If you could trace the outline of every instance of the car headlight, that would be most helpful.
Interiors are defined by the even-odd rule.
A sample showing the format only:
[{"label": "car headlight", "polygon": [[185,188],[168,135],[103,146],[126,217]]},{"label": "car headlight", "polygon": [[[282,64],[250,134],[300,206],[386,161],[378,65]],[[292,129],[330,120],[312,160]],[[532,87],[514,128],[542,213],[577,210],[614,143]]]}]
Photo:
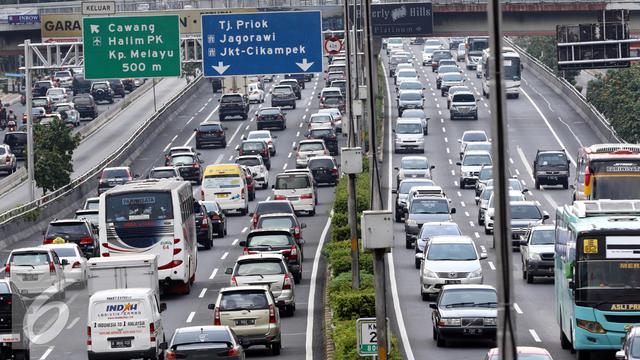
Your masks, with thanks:
[{"label": "car headlight", "polygon": [[584,320],[580,319],[576,319],[576,323],[577,327],[581,328],[589,332],[594,333],[598,333],[603,334],[607,332],[603,329],[603,328],[599,322],[595,321]]},{"label": "car headlight", "polygon": [[483,325],[486,326],[496,326],[497,324],[497,319],[495,318],[484,318],[483,321]]},{"label": "car headlight", "polygon": [[480,268],[476,269],[478,270],[473,271],[468,274],[467,278],[473,278],[482,277],[482,269]]},{"label": "car headlight", "polygon": [[407,219],[406,221],[406,225],[410,227],[417,227],[417,223],[416,221],[411,219]]},{"label": "car headlight", "polygon": [[540,261],[541,259],[540,254],[535,252],[531,252],[530,255],[530,259],[533,260]]},{"label": "car headlight", "polygon": [[420,137],[422,138],[418,138],[417,141],[419,143],[423,143],[424,141],[424,137]]},{"label": "car headlight", "polygon": [[438,278],[437,274],[431,270],[425,269],[423,271],[423,277],[428,278]]},{"label": "car headlight", "polygon": [[461,319],[459,318],[441,318],[439,322],[439,325],[442,326],[461,326]]}]

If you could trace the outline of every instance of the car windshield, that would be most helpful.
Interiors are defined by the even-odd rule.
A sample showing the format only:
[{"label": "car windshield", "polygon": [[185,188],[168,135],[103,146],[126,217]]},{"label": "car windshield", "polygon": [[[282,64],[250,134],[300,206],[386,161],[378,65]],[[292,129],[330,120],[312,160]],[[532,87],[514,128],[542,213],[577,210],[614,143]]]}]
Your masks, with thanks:
[{"label": "car windshield", "polygon": [[248,139],[268,139],[271,137],[269,133],[263,132],[251,132],[248,136],[247,140]]},{"label": "car windshield", "polygon": [[458,73],[447,73],[443,75],[443,81],[454,82],[459,82],[463,81],[463,75]]},{"label": "car windshield", "polygon": [[549,229],[547,230],[534,230],[531,235],[530,242],[533,245],[553,245],[555,237],[555,229]]},{"label": "car windshield", "polygon": [[285,189],[293,189],[310,188],[311,186],[308,176],[303,174],[288,174],[286,175],[278,175],[276,181],[275,188],[280,190]]},{"label": "car windshield", "polygon": [[290,203],[287,201],[274,201],[272,202],[267,202],[259,203],[256,210],[256,214],[281,213],[293,213]]},{"label": "car windshield", "polygon": [[436,198],[422,199],[418,198],[411,201],[410,214],[449,214],[449,207],[448,200],[443,198]]},{"label": "car windshield", "polygon": [[430,46],[436,46],[440,47],[441,45],[441,44],[440,40],[436,40],[432,39],[430,40],[426,40],[424,44],[425,47]]},{"label": "car windshield", "polygon": [[325,158],[323,159],[313,159],[313,158],[309,161],[308,165],[308,169],[331,169],[335,167],[335,163],[330,159]]},{"label": "car windshield", "polygon": [[480,150],[487,151],[491,151],[491,143],[477,142],[471,142],[471,143],[466,144],[465,151]]},{"label": "car windshield", "polygon": [[410,190],[412,187],[421,186],[433,186],[434,182],[429,180],[424,182],[424,180],[419,182],[415,181],[402,181],[400,185],[398,193],[403,194],[407,194]]},{"label": "car windshield", "polygon": [[250,158],[240,158],[236,160],[236,163],[247,166],[257,166],[261,165],[260,159],[256,157],[252,157]]},{"label": "car windshield", "polygon": [[291,245],[289,236],[282,234],[260,234],[249,237],[247,240],[247,247],[271,246],[275,246],[280,247],[287,246]]},{"label": "car windshield", "polygon": [[202,183],[202,187],[206,189],[224,189],[239,188],[242,184],[241,179],[239,175],[227,174],[222,174],[218,175],[209,175],[205,176]]},{"label": "car windshield", "polygon": [[105,169],[102,174],[102,178],[107,179],[125,179],[129,178],[129,175],[127,170],[123,169]]},{"label": "car windshield", "polygon": [[86,226],[82,223],[71,224],[59,223],[53,223],[48,226],[46,237],[51,237],[57,235],[88,235],[88,230]]},{"label": "car windshield", "polygon": [[401,134],[421,134],[423,133],[422,124],[410,123],[400,123],[396,125],[396,133]]},{"label": "car windshield", "polygon": [[403,43],[403,39],[401,38],[392,38],[388,40],[387,44],[402,45]]},{"label": "car windshield", "polygon": [[45,106],[48,104],[48,100],[44,98],[35,98],[32,100],[32,104],[36,106]]},{"label": "car windshield", "polygon": [[322,143],[316,143],[304,143],[300,144],[299,148],[299,152],[314,151],[323,151],[324,147]]},{"label": "car windshield", "polygon": [[74,248],[66,247],[54,247],[53,250],[56,254],[58,257],[63,258],[75,257],[79,257]]},{"label": "car windshield", "polygon": [[202,201],[201,203],[208,213],[214,213],[220,211],[219,208],[218,204],[216,202],[208,201]]},{"label": "car windshield", "polygon": [[466,86],[454,86],[449,88],[449,94],[453,95],[458,92],[465,91],[470,91],[470,89]]},{"label": "car windshield", "polygon": [[227,95],[221,97],[221,103],[233,103],[242,102],[242,96],[240,95]]},{"label": "car windshield", "polygon": [[282,86],[284,87],[276,87],[273,89],[273,93],[276,94],[287,94],[291,93],[292,90],[291,87],[287,86],[286,87]]},{"label": "car windshield", "polygon": [[271,261],[266,261],[262,260],[257,262],[243,262],[239,263],[236,272],[236,276],[264,275],[271,275],[284,274],[285,270],[282,264],[282,261],[277,260]]},{"label": "car windshield", "polygon": [[567,164],[567,159],[565,154],[561,153],[549,153],[545,154],[541,154],[538,158],[538,164],[544,166],[557,166],[566,167],[568,163]]},{"label": "car windshield", "polygon": [[270,108],[272,109],[263,109],[259,111],[259,115],[276,115],[280,114],[280,110],[278,109]]},{"label": "car windshield", "polygon": [[259,142],[255,141],[257,142],[244,142],[242,145],[242,149],[246,151],[249,150],[249,151],[254,150],[262,151],[265,147],[265,145],[263,142]]},{"label": "car windshield", "polygon": [[54,110],[57,112],[63,111],[67,111],[75,109],[72,106],[68,105],[57,105]]},{"label": "car windshield", "polygon": [[48,253],[44,252],[39,252],[33,251],[35,252],[21,252],[12,254],[10,262],[13,265],[20,266],[24,265],[28,266],[31,265],[37,266],[38,265],[49,265],[49,258]]},{"label": "car windshield", "polygon": [[325,97],[323,103],[326,105],[338,105],[342,103],[343,101],[341,96],[333,96],[329,97]]},{"label": "car windshield", "polygon": [[424,111],[419,109],[408,109],[403,111],[403,117],[408,118],[416,118],[425,119],[426,115]]},{"label": "car windshield", "polygon": [[105,205],[106,213],[106,223],[114,222],[144,220],[166,220],[173,219],[173,204],[170,192],[157,192],[145,191],[145,192],[125,194],[115,194],[107,196]]},{"label": "car windshield", "polygon": [[[495,290],[487,289],[448,289],[441,294],[439,301],[439,307],[454,307],[477,306],[496,307],[497,303],[497,294]],[[522,359],[520,353],[518,356],[518,360]]]},{"label": "car windshield", "polygon": [[399,87],[399,90],[421,90],[423,89],[423,85],[419,82],[415,81],[405,81],[401,83]]},{"label": "car windshield", "polygon": [[433,243],[428,247],[427,260],[438,261],[448,261],[452,260],[455,261],[476,260],[477,258],[476,252],[473,244],[467,243]]},{"label": "car windshield", "polygon": [[258,223],[258,228],[273,228],[277,229],[290,228],[295,226],[294,220],[290,217],[261,217]]},{"label": "car windshield", "polygon": [[337,90],[325,90],[327,91],[323,91],[321,97],[327,97],[340,96],[342,95],[341,91]]},{"label": "car windshield", "polygon": [[86,212],[88,213],[84,213],[76,214],[75,218],[78,219],[84,219],[88,221],[93,224],[96,224],[96,226],[99,222],[99,217],[98,213],[94,213]]},{"label": "car windshield", "polygon": [[451,73],[455,73],[459,72],[459,70],[457,66],[449,65],[441,65],[438,69],[438,73],[444,73],[442,74]]},{"label": "car windshield", "polygon": [[422,94],[417,92],[401,92],[400,95],[400,100],[405,100],[414,101],[421,100],[422,98]]},{"label": "car windshield", "polygon": [[47,94],[52,95],[62,95],[64,92],[65,91],[61,88],[50,88],[49,90],[48,88]]},{"label": "car windshield", "polygon": [[460,228],[454,223],[444,225],[437,225],[429,226],[425,225],[422,227],[420,236],[422,239],[426,238],[430,238],[434,236],[449,235],[461,235]]},{"label": "car windshield", "polygon": [[211,124],[209,125],[200,125],[198,131],[203,132],[218,132],[223,130],[220,124]]},{"label": "car windshield", "polygon": [[483,167],[480,172],[479,176],[479,180],[485,180],[492,179],[492,167]]},{"label": "car windshield", "polygon": [[218,330],[219,329],[203,328],[205,329],[189,330],[183,330],[176,332],[171,342],[172,348],[178,351],[205,349],[215,349],[226,348],[228,343],[232,343],[233,340],[228,330],[223,328]]},{"label": "car windshield", "polygon": [[483,141],[487,141],[487,137],[485,133],[483,132],[468,132],[463,135],[462,141],[465,142]]},{"label": "car windshield", "polygon": [[91,104],[91,98],[84,96],[80,96],[82,97],[75,97],[74,96],[73,101],[75,104],[79,104],[86,105]]},{"label": "car windshield", "polygon": [[174,165],[189,165],[194,163],[194,157],[189,155],[180,155],[176,156],[172,156],[171,163]]},{"label": "car windshield", "polygon": [[71,77],[71,75],[69,71],[59,71],[61,72],[56,72],[54,75],[54,77],[58,78],[67,77]]},{"label": "car windshield", "polygon": [[533,205],[511,205],[511,213],[512,219],[541,219],[542,215],[540,211],[537,206]]},{"label": "car windshield", "polygon": [[408,158],[410,159],[404,158],[406,159],[402,159],[401,164],[402,169],[427,169],[429,166],[427,159],[419,158]]},{"label": "car windshield", "polygon": [[490,155],[486,154],[480,154],[476,155],[469,155],[465,156],[463,162],[463,166],[474,166],[491,165],[492,163]]},{"label": "car windshield", "polygon": [[453,97],[452,101],[455,102],[462,102],[471,103],[475,102],[475,98],[473,94],[455,94]]},{"label": "car windshield", "polygon": [[220,311],[232,311],[247,310],[268,309],[269,303],[265,291],[251,291],[243,290],[245,291],[224,292],[221,298],[219,307]]},{"label": "car windshield", "polygon": [[333,135],[333,130],[331,129],[312,129],[310,132],[310,136],[314,138],[321,138]]},{"label": "car windshield", "polygon": [[156,179],[169,178],[176,177],[177,175],[174,169],[155,169],[157,170],[152,170],[150,174],[150,178]]},{"label": "car windshield", "polygon": [[483,192],[481,194],[480,198],[483,200],[487,200],[491,199],[491,196],[493,192],[493,188],[492,187],[490,188],[485,188]]},{"label": "car windshield", "polygon": [[398,74],[397,76],[400,77],[417,77],[417,74],[415,70],[401,70]]},{"label": "car windshield", "polygon": [[311,117],[309,121],[312,123],[325,123],[333,121],[331,115],[315,115]]},{"label": "car windshield", "polygon": [[409,62],[409,58],[407,56],[401,55],[403,56],[392,56],[390,62],[391,63],[393,64],[394,63],[396,64],[405,63]]},{"label": "car windshield", "polygon": [[94,89],[106,89],[110,86],[106,83],[94,83],[93,86]]}]

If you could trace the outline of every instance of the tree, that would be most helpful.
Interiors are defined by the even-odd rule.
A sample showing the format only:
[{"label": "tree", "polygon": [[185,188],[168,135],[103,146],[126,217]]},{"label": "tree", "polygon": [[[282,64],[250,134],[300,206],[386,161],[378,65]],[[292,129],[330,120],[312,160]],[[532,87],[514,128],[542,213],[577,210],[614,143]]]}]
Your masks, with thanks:
[{"label": "tree", "polygon": [[34,129],[34,176],[37,186],[43,189],[44,193],[58,189],[70,183],[70,175],[73,170],[72,158],[73,152],[78,146],[81,138],[79,134],[73,135],[70,128],[62,121],[55,120],[47,125],[35,124]]},{"label": "tree", "polygon": [[514,42],[528,53],[550,68],[556,75],[564,77],[566,80],[575,85],[575,78],[579,73],[579,71],[573,70],[562,71],[558,70],[557,57],[557,44],[555,38],[550,36],[526,36],[522,37],[514,38]]}]

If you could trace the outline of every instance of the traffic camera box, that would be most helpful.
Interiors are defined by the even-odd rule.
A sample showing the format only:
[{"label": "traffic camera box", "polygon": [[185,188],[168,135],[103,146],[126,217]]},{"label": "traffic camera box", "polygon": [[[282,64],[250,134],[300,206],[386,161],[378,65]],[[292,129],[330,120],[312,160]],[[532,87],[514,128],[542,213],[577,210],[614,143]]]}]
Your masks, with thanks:
[{"label": "traffic camera box", "polygon": [[383,249],[390,249],[393,245],[393,218],[391,210],[368,210],[363,212],[361,219],[361,232],[363,247],[368,250]]},{"label": "traffic camera box", "polygon": [[341,150],[341,171],[346,174],[357,174],[363,172],[362,150],[360,147],[350,148],[343,147]]}]

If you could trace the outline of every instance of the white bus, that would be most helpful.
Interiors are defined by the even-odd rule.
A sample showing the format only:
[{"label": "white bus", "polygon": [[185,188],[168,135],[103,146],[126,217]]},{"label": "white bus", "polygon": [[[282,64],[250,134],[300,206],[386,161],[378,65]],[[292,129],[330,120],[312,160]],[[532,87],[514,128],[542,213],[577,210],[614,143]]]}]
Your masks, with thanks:
[{"label": "white bus", "polygon": [[191,285],[195,279],[197,263],[197,235],[195,227],[194,199],[190,182],[151,179],[128,183],[109,190],[100,196],[99,213],[99,226],[100,252],[102,257],[138,254],[155,254],[158,260],[158,276],[160,283],[165,289],[186,294],[190,292]]},{"label": "white bus", "polygon": [[[521,63],[519,54],[512,47],[505,47],[502,49],[503,63],[503,76],[505,84],[505,89],[507,98],[511,97],[518,98],[521,80]],[[483,95],[488,98],[490,90],[490,82],[492,79],[492,70],[490,66],[490,49],[485,49],[483,52],[480,66],[478,66],[478,75],[482,80]]]}]

